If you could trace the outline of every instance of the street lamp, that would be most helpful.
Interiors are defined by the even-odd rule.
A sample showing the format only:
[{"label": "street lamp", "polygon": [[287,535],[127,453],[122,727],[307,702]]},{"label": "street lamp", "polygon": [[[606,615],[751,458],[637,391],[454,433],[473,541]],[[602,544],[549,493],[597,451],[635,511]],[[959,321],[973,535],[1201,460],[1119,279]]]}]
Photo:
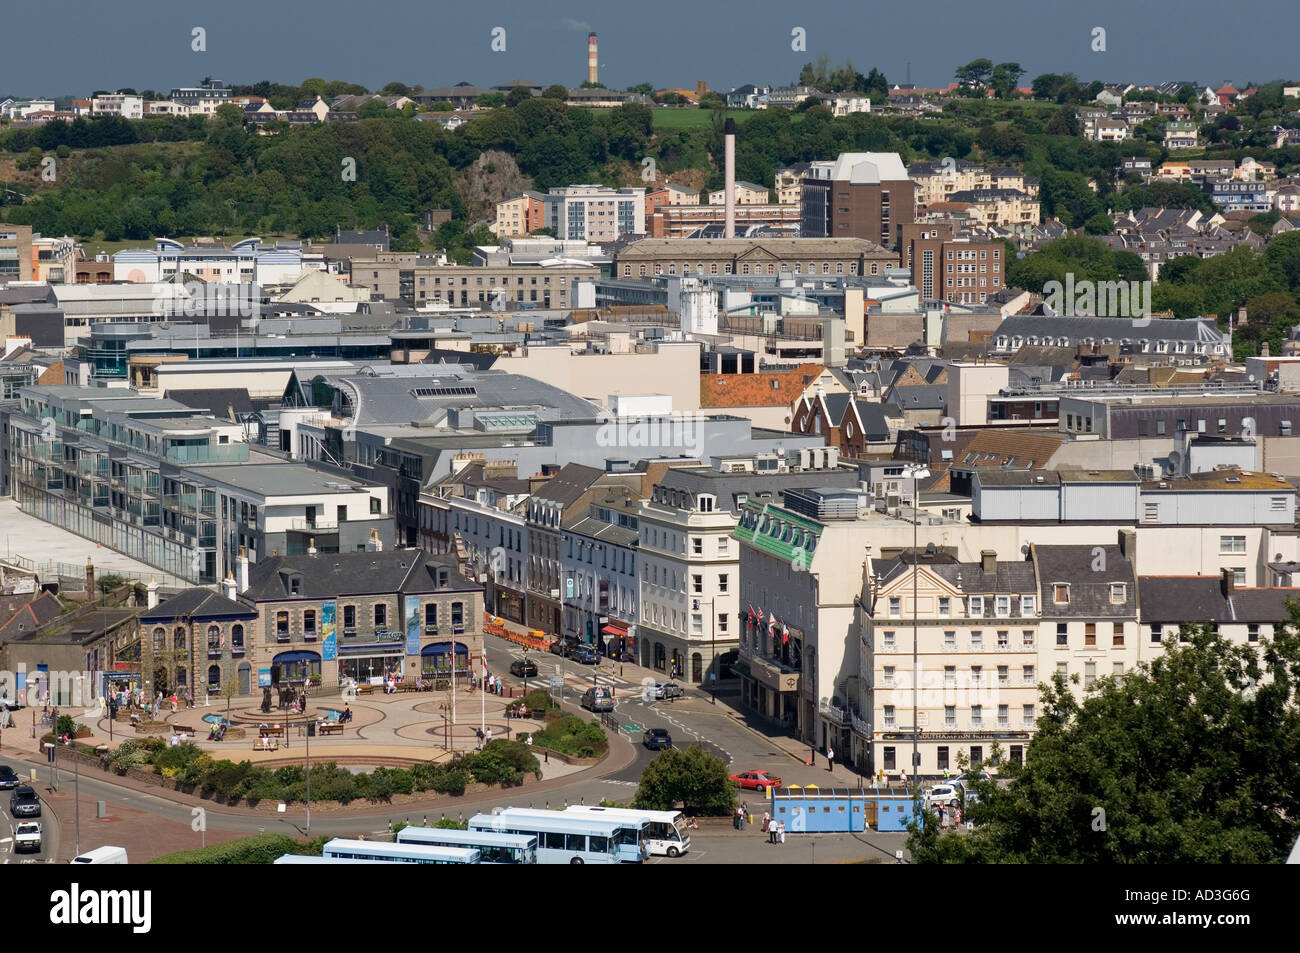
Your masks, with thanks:
[{"label": "street lamp", "polygon": [[931,474],[924,464],[913,464],[904,466],[904,475],[912,480],[913,488],[912,511],[913,535],[913,609],[912,614],[913,678],[912,775],[914,782],[919,775],[920,757],[918,747],[919,737],[919,663],[918,640],[918,580],[919,562],[917,558],[918,545],[919,512],[918,508],[919,498],[918,486],[921,479],[929,478]]}]

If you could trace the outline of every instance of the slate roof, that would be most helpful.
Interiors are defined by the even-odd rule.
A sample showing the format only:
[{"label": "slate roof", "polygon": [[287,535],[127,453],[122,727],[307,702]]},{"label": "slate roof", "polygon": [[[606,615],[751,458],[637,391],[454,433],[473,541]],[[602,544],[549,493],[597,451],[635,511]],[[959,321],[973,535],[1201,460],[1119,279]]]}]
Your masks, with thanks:
[{"label": "slate roof", "polygon": [[[1041,612],[1044,618],[1065,618],[1074,619],[1135,617],[1137,610],[1136,577],[1133,566],[1117,545],[1094,546],[1086,545],[1035,545],[1033,551],[1042,587]],[[1065,583],[1069,585],[1069,603],[1057,604],[1054,600],[1054,584]],[[1125,583],[1123,603],[1112,603],[1110,588],[1112,583]]]},{"label": "slate roof", "polygon": [[164,398],[175,400],[191,408],[206,411],[216,417],[230,420],[230,414],[252,413],[255,408],[246,388],[217,388],[219,389],[169,390],[164,393]]},{"label": "slate roof", "polygon": [[1106,337],[1177,341],[1221,343],[1227,339],[1224,333],[1215,328],[1212,321],[1151,318],[1146,326],[1135,328],[1129,320],[1103,317],[1053,316],[1013,315],[1003,319],[994,335],[1011,337],[1018,335],[1026,339],[1032,336],[1064,337],[1074,341],[1089,337],[1100,340]]},{"label": "slate roof", "polygon": [[[481,586],[460,573],[455,556],[434,557],[417,549],[376,552],[302,554],[261,559],[250,567],[249,589],[242,596],[255,602],[328,599],[340,596],[438,592],[436,569],[449,569],[449,580],[445,591],[479,590]],[[290,596],[287,578],[294,573],[301,574],[299,595]]]},{"label": "slate roof", "polygon": [[0,624],[0,641],[16,638],[21,638],[34,632],[36,628],[59,616],[61,612],[61,607],[56,597],[48,592],[42,592],[26,602],[26,595],[17,595],[1,597],[5,611],[5,619]]},{"label": "slate roof", "polygon": [[1065,436],[1057,432],[1002,429],[979,430],[965,446],[959,456],[952,462],[954,466],[968,467],[977,466],[1015,466],[1026,469],[1044,466],[1065,440]]},{"label": "slate roof", "polygon": [[1249,588],[1237,587],[1231,596],[1225,596],[1220,576],[1171,577],[1167,576],[1145,576],[1139,578],[1143,618],[1157,624],[1212,622],[1265,623],[1285,621],[1291,618],[1286,604],[1289,600],[1300,600],[1300,588]]},{"label": "slate roof", "polygon": [[981,562],[960,562],[954,557],[942,553],[931,555],[906,552],[882,563],[878,571],[885,583],[904,573],[910,574],[910,567],[914,561],[927,570],[942,578],[959,591],[974,594],[1007,593],[1028,593],[1038,591],[1033,564],[1025,560],[1007,561],[997,560],[994,573],[986,573]]},{"label": "slate roof", "polygon": [[205,588],[190,588],[180,592],[141,614],[140,622],[169,622],[178,618],[191,617],[198,619],[238,618],[256,618],[256,610],[244,604],[232,601]]},{"label": "slate roof", "polygon": [[532,494],[536,499],[559,504],[562,507],[567,507],[579,499],[605,471],[580,464],[569,463],[564,466],[550,479]]},{"label": "slate roof", "polygon": [[941,410],[946,407],[948,387],[941,385],[904,385],[893,388],[884,404],[894,406],[904,411],[911,410]]}]

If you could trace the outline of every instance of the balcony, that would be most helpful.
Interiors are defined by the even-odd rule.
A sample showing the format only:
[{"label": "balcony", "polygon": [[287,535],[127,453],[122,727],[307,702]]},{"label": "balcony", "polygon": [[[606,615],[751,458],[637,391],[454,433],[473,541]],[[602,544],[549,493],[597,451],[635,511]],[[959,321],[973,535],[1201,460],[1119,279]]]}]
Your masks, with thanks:
[{"label": "balcony", "polygon": [[304,519],[290,519],[287,529],[294,531],[336,532],[339,526],[338,521],[319,518],[311,521]]},{"label": "balcony", "polygon": [[829,719],[843,726],[849,725],[849,713],[847,709],[832,704],[823,700],[819,706],[819,714],[825,719]]},{"label": "balcony", "polygon": [[850,714],[851,729],[861,737],[868,739],[872,739],[872,729],[870,723],[856,714]]}]

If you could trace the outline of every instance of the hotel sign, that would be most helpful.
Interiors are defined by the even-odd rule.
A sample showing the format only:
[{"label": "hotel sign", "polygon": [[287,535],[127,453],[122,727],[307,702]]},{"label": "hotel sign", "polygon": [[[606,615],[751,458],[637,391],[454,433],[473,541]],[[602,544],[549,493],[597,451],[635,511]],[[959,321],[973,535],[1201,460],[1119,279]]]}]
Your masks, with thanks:
[{"label": "hotel sign", "polygon": [[[1030,741],[1031,733],[1022,731],[979,731],[957,732],[936,732],[924,731],[918,733],[918,740],[933,742],[951,742],[996,740],[1001,741]],[[880,736],[882,741],[908,741],[912,739],[912,732],[881,732]]]}]

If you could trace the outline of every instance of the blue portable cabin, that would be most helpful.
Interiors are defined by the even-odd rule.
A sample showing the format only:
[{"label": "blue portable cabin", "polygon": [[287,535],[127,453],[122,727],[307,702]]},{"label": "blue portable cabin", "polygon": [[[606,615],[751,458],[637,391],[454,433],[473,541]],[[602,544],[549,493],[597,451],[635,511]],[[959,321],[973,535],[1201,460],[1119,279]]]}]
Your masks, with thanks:
[{"label": "blue portable cabin", "polygon": [[770,812],[774,822],[784,821],[787,833],[861,832],[866,829],[868,802],[873,799],[873,792],[862,789],[836,788],[822,788],[815,785],[791,786],[769,789]]}]

